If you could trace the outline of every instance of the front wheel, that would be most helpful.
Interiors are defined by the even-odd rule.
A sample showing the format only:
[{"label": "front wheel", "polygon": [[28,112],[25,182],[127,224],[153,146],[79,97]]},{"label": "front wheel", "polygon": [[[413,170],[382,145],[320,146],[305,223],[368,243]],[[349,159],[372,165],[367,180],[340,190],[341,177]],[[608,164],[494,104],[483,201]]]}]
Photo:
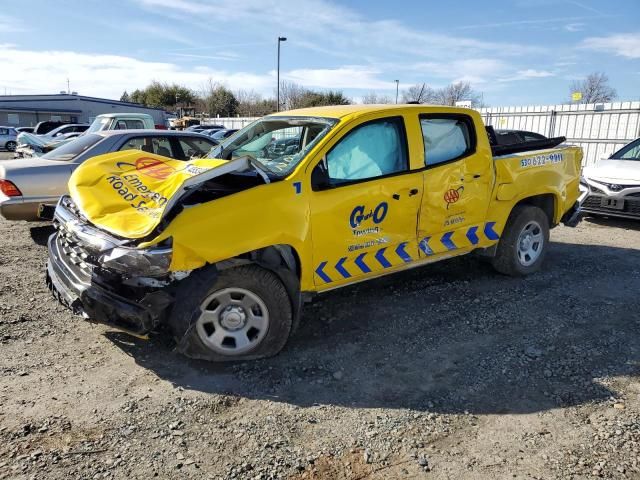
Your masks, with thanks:
[{"label": "front wheel", "polygon": [[498,272],[512,276],[526,276],[539,270],[547,253],[549,242],[549,221],[546,214],[539,208],[531,205],[519,205],[514,208],[510,216],[501,239],[498,245],[496,255],[491,262]]},{"label": "front wheel", "polygon": [[6,150],[13,152],[15,151],[17,146],[16,142],[12,141],[8,141],[5,146]]},{"label": "front wheel", "polygon": [[216,361],[228,361],[264,358],[277,354],[285,345],[291,333],[293,324],[292,303],[283,284],[274,273],[253,264],[225,270],[219,272],[211,267],[195,272],[181,282],[169,323],[180,352],[190,357]]}]

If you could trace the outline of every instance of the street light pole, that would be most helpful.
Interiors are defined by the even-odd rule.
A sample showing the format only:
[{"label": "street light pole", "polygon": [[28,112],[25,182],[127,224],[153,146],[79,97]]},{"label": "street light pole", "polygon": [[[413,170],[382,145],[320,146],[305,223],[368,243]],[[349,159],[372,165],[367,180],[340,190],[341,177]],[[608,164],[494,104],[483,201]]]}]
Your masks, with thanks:
[{"label": "street light pole", "polygon": [[397,105],[398,101],[399,84],[399,80],[395,79],[397,80],[394,80],[396,84],[396,98],[395,102]]},{"label": "street light pole", "polygon": [[285,37],[280,37],[279,35],[277,45],[277,110],[279,113],[280,109],[280,43],[287,40],[287,38]]}]

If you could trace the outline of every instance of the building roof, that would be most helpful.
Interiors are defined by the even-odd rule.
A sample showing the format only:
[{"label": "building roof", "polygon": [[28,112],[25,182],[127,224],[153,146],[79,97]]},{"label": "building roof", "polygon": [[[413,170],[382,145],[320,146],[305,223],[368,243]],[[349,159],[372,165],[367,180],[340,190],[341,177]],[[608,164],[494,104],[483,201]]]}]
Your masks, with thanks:
[{"label": "building roof", "polygon": [[112,105],[125,106],[153,110],[164,111],[164,108],[150,107],[135,103],[129,102],[122,102],[118,100],[106,99],[96,97],[92,97],[80,95],[66,94],[42,94],[38,95],[0,95],[0,108],[5,108],[1,105],[5,103],[42,101],[66,101],[81,100],[89,102],[110,104]]}]

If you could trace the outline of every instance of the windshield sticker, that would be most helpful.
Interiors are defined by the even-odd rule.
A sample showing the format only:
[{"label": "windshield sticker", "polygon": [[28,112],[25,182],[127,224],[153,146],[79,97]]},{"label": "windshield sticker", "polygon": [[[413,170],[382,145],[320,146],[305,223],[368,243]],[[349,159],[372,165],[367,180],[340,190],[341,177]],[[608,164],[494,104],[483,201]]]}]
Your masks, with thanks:
[{"label": "windshield sticker", "polygon": [[537,155],[533,157],[523,158],[520,163],[522,168],[535,167],[543,166],[549,164],[556,164],[560,163],[564,161],[563,154],[558,152],[542,155]]}]

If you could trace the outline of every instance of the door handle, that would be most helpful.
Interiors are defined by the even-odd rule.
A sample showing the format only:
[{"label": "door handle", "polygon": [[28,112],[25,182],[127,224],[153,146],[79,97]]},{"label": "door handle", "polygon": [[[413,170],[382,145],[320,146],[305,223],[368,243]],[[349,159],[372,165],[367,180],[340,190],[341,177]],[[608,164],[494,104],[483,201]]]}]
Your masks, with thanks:
[{"label": "door handle", "polygon": [[472,181],[482,177],[482,175],[480,174],[467,174],[465,175],[464,175],[463,179],[460,180],[464,181]]},{"label": "door handle", "polygon": [[409,196],[413,196],[418,194],[419,192],[420,191],[416,188],[409,190]]}]

